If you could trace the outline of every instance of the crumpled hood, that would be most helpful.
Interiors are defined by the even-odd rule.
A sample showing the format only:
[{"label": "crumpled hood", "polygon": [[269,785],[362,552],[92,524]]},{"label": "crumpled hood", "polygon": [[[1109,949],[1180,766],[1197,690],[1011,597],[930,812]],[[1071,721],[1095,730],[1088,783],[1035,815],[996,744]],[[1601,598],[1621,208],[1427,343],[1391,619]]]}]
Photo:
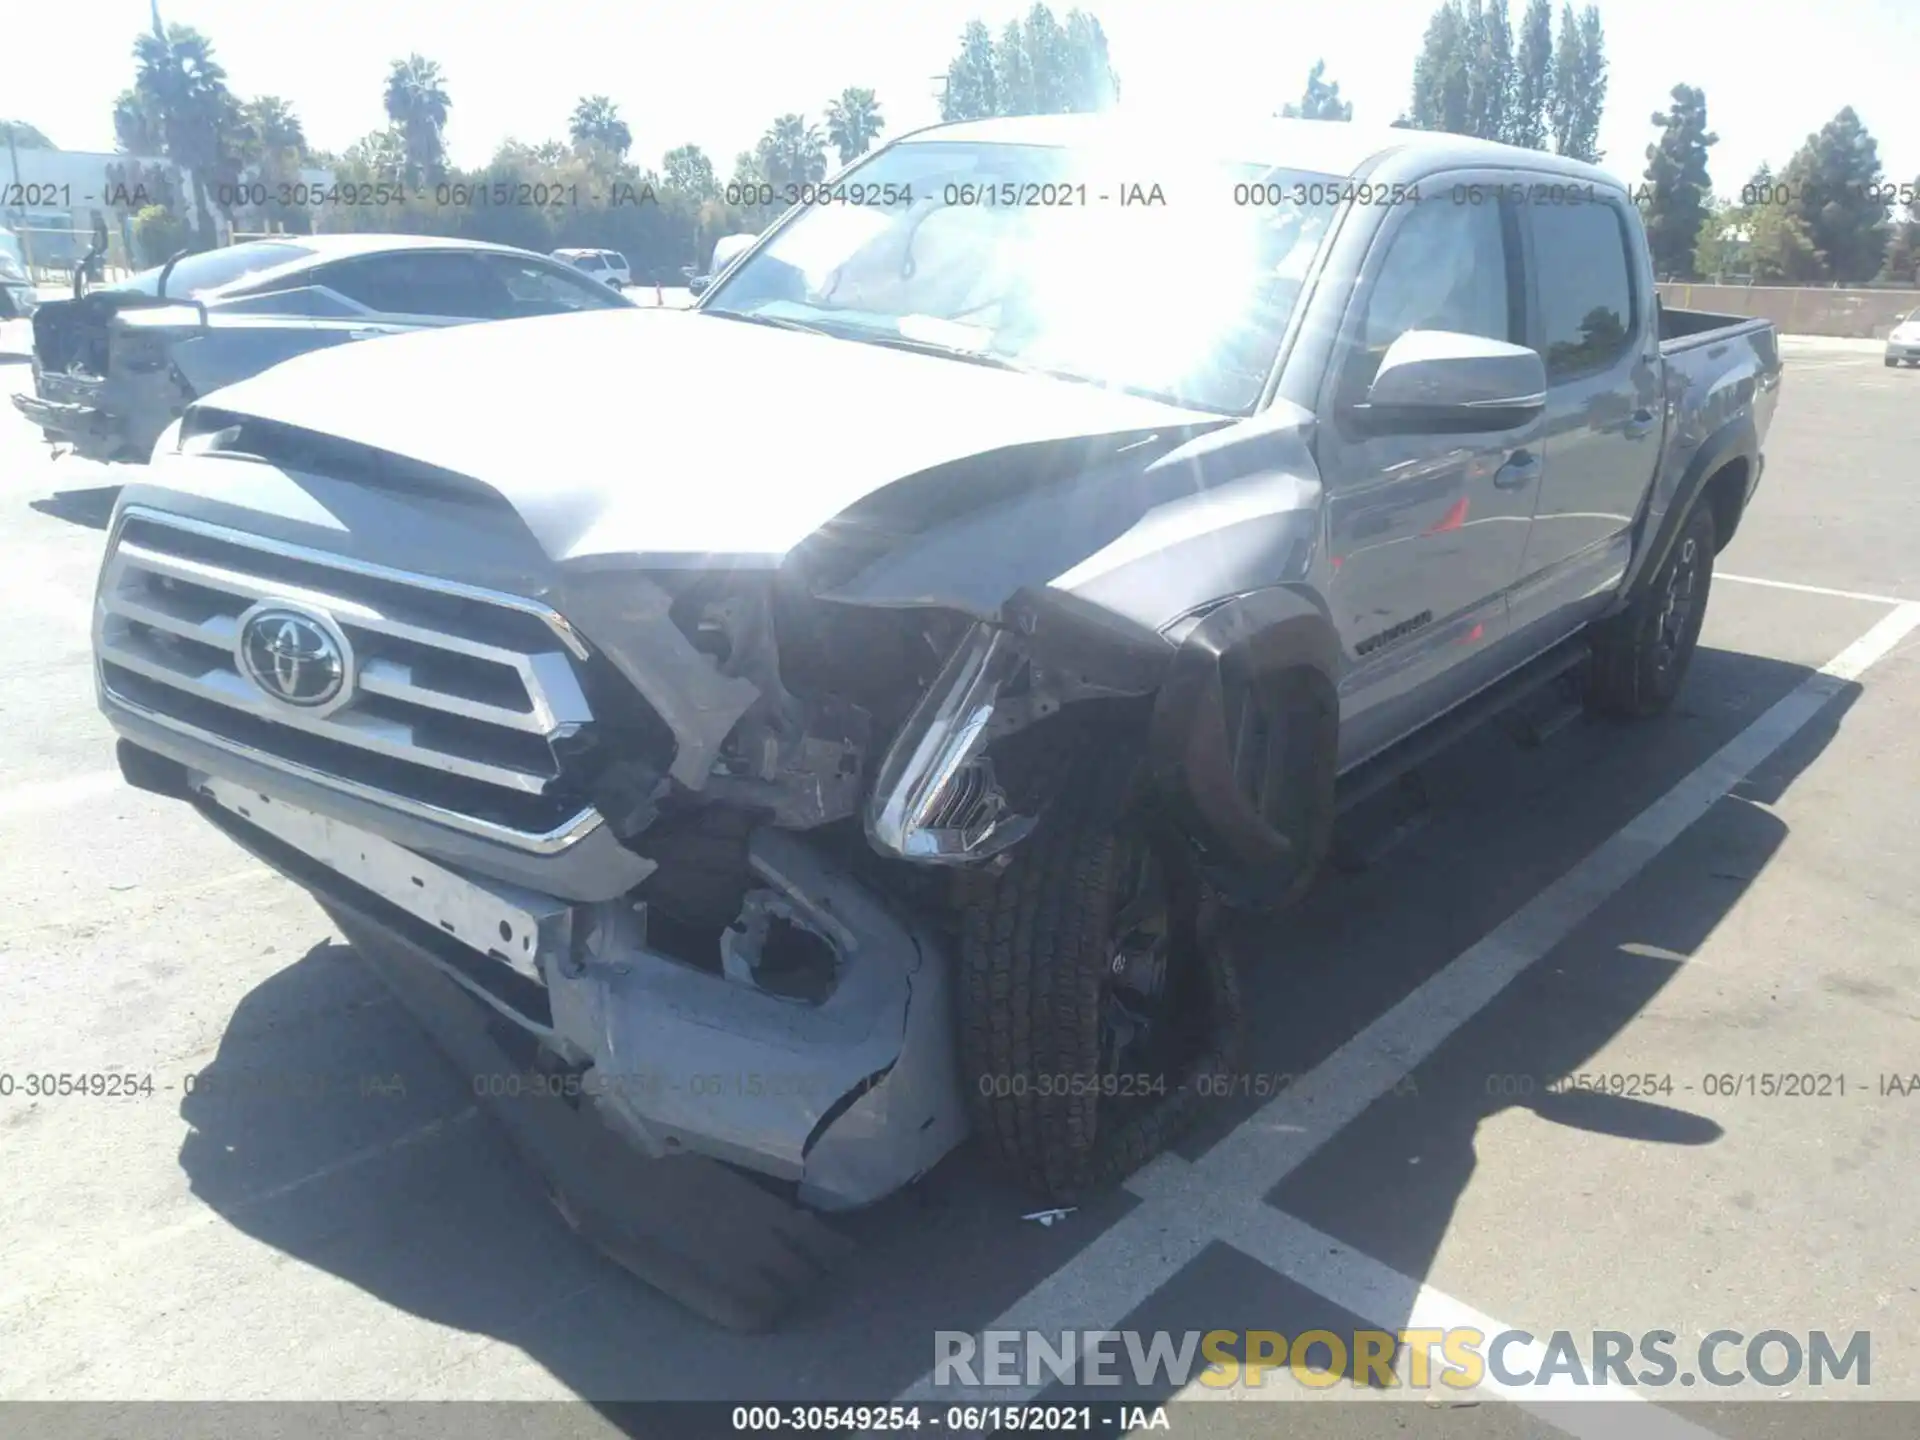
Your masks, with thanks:
[{"label": "crumpled hood", "polygon": [[368,341],[298,357],[207,397],[206,405],[338,437],[471,477],[512,503],[550,558],[563,561],[605,554],[732,556],[783,554],[849,505],[897,480],[1003,447],[1219,425],[1224,418],[1084,385],[680,311],[637,308],[469,325]]}]

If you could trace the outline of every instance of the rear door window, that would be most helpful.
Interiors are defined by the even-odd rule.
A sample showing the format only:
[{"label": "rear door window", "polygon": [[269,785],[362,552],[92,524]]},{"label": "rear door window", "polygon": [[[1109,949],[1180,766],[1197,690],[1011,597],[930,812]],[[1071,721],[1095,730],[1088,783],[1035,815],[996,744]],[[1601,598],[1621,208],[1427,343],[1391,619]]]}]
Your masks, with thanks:
[{"label": "rear door window", "polygon": [[1544,358],[1550,383],[1560,383],[1605,370],[1624,358],[1633,344],[1635,303],[1626,232],[1616,207],[1603,201],[1568,201],[1556,198],[1527,204],[1524,208],[1531,235],[1539,315],[1538,349]]},{"label": "rear door window", "polygon": [[503,318],[512,313],[511,300],[499,278],[480,264],[478,255],[467,252],[410,251],[345,260],[319,269],[315,279],[377,313],[475,319]]},{"label": "rear door window", "polygon": [[501,289],[509,315],[548,314],[575,310],[615,308],[625,304],[616,292],[598,282],[587,280],[532,257],[492,253],[476,257]]}]

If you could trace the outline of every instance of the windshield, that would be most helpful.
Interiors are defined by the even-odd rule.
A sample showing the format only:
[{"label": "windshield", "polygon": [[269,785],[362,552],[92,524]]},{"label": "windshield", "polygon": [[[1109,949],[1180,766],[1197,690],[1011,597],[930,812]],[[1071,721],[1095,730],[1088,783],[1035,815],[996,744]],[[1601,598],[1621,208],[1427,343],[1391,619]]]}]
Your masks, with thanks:
[{"label": "windshield", "polygon": [[[170,297],[198,297],[249,275],[285,264],[316,253],[312,248],[278,240],[251,242],[196,253],[181,258],[168,275],[166,294]],[[138,273],[109,288],[157,295],[157,281],[163,266]]]},{"label": "windshield", "polygon": [[1257,405],[1312,260],[1335,212],[1340,183],[1332,177],[1183,157],[974,142],[914,142],[894,146],[844,175],[710,292],[699,309],[812,326],[849,339],[914,345],[1085,380],[1217,413],[1245,414]]}]

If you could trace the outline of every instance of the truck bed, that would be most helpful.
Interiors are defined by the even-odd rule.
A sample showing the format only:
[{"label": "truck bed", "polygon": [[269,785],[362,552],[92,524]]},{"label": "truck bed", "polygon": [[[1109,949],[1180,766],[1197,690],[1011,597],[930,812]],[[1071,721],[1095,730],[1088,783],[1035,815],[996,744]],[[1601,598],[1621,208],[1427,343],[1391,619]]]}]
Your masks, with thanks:
[{"label": "truck bed", "polygon": [[1731,339],[1747,330],[1770,330],[1773,326],[1769,320],[1711,312],[1671,308],[1662,303],[1658,308],[1659,324],[1658,331],[1662,352],[1669,354]]}]

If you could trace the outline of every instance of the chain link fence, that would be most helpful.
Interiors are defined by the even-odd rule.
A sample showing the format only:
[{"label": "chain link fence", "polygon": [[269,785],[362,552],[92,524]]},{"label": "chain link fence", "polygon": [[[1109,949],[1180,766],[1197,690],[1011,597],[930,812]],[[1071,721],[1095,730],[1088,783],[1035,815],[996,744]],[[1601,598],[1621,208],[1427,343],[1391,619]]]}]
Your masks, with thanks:
[{"label": "chain link fence", "polygon": [[1895,325],[1920,308],[1920,290],[1880,288],[1825,288],[1663,283],[1657,287],[1664,302],[1671,307],[1770,319],[1781,334],[1884,339]]}]

